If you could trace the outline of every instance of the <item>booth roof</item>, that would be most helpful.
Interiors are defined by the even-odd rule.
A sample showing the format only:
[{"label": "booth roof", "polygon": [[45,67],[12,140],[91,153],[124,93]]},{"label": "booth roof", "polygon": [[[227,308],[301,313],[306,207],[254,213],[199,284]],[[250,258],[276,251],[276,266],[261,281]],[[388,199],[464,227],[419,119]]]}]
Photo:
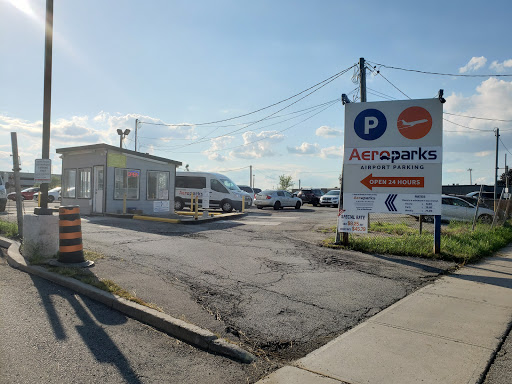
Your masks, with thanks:
[{"label": "booth roof", "polygon": [[81,146],[62,148],[55,149],[57,153],[68,153],[92,150],[103,149],[108,151],[112,151],[129,154],[143,158],[156,160],[164,162],[178,166],[182,166],[182,162],[156,156],[151,155],[144,153],[117,147],[102,143],[101,144],[97,144]]}]

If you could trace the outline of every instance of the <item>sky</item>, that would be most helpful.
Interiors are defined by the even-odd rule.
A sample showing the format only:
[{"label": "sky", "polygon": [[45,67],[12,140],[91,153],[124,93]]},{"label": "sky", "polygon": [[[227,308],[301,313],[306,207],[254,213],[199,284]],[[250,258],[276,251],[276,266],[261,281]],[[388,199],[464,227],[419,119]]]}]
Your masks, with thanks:
[{"label": "sky", "polygon": [[[292,176],[294,186],[332,188],[339,185],[344,144],[344,107],[341,102],[341,93],[359,103],[358,68],[354,66],[362,56],[367,62],[367,101],[435,98],[441,88],[445,96],[443,130],[443,184],[494,183],[496,148],[495,128],[499,128],[498,155],[500,169],[505,167],[505,154],[512,165],[512,75],[512,53],[509,42],[512,1],[417,1],[275,0],[248,1],[242,0],[191,1],[157,0],[54,0],[54,18],[50,156],[55,175],[62,171],[56,148],[103,143],[119,146],[118,129],[131,129],[123,143],[125,148],[135,150],[135,119],[139,120],[136,150],[182,162],[192,171],[211,171],[223,173],[239,184],[250,185],[249,169],[252,165],[255,186],[263,189],[277,187],[280,175]],[[0,0],[0,171],[12,170],[11,132],[17,132],[22,172],[34,172],[34,160],[41,157],[42,140],[45,0]],[[433,72],[451,75],[434,75],[421,72]]]}]

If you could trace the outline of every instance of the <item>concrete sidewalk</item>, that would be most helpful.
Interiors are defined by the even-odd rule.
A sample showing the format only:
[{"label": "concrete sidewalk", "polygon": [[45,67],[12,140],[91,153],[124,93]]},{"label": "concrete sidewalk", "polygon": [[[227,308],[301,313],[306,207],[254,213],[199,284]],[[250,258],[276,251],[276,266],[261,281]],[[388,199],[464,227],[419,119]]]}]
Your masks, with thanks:
[{"label": "concrete sidewalk", "polygon": [[462,268],[452,275],[446,276],[408,296],[305,357],[276,371],[257,383],[264,384],[325,384],[348,383],[353,384],[444,383],[480,383],[509,329],[512,319],[512,247],[506,247],[495,256],[480,263]]}]

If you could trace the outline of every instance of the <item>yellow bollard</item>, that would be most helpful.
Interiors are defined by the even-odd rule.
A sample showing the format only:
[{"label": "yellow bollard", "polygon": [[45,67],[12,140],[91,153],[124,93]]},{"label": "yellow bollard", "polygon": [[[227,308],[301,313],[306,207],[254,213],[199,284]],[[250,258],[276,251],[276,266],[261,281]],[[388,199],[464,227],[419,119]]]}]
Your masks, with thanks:
[{"label": "yellow bollard", "polygon": [[39,191],[38,196],[38,207],[41,207],[41,193],[42,195],[41,191]]},{"label": "yellow bollard", "polygon": [[190,210],[192,213],[194,210],[194,193],[191,193],[191,197]]},{"label": "yellow bollard", "polygon": [[126,214],[126,201],[127,197],[126,193],[124,193],[123,200],[123,214]]},{"label": "yellow bollard", "polygon": [[195,213],[194,215],[196,221],[198,218],[198,196],[196,196],[195,199]]},{"label": "yellow bollard", "polygon": [[244,213],[245,209],[245,196],[242,196],[242,208],[241,212]]}]

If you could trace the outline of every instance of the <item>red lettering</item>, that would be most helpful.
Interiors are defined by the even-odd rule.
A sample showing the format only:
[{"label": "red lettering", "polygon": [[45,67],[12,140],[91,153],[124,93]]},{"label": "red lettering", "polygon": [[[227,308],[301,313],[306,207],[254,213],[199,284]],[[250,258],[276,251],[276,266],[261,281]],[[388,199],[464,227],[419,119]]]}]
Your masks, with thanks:
[{"label": "red lettering", "polygon": [[352,160],[354,157],[358,159],[356,160],[361,160],[360,156],[356,148],[354,148],[350,156],[349,160]]},{"label": "red lettering", "polygon": [[369,151],[364,151],[362,154],[362,159],[365,160],[370,160],[370,156],[371,152]]}]

